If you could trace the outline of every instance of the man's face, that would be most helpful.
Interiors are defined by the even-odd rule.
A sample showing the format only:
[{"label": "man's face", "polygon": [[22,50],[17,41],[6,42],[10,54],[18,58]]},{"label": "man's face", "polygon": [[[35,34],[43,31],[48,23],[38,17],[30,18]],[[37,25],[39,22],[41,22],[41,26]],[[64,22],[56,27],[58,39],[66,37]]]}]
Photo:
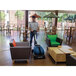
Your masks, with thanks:
[{"label": "man's face", "polygon": [[36,20],[36,18],[32,18],[32,21],[35,22]]}]

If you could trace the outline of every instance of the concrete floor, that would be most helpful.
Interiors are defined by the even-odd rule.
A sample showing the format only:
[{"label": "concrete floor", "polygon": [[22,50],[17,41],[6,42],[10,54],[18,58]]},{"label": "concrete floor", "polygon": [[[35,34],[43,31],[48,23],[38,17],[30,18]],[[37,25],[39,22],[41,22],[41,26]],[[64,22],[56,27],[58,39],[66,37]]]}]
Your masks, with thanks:
[{"label": "concrete floor", "polygon": [[[31,66],[64,66],[67,64],[63,63],[54,64],[51,59],[48,55],[47,52],[47,48],[46,50],[47,46],[45,40],[45,38],[46,36],[44,31],[40,31],[38,35],[37,41],[38,43],[39,44],[44,48],[45,52],[46,59],[45,57],[45,59],[41,59],[35,60],[32,58],[30,62],[28,59],[28,63],[19,63],[21,64],[17,63],[18,64],[13,63],[12,59],[11,58],[10,51],[9,47],[10,49],[9,44],[10,40],[14,38],[16,42],[24,41],[23,40],[23,35],[21,35],[23,34],[19,35],[19,32],[15,31],[12,31],[11,34],[5,31],[1,32],[0,33],[0,66],[13,66],[11,65],[18,66],[28,66],[26,65]],[[61,34],[61,33],[60,32],[60,34]]]}]

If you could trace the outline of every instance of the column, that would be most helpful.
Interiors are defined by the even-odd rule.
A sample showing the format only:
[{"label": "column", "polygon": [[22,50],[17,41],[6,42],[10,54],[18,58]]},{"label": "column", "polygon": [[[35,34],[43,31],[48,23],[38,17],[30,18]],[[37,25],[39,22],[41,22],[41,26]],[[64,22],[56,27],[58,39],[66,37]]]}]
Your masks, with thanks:
[{"label": "column", "polygon": [[[55,25],[57,28],[57,22],[58,18],[55,18]],[[58,11],[55,11],[55,13],[58,17]]]},{"label": "column", "polygon": [[9,25],[9,15],[8,10],[5,10],[5,25],[4,29],[6,29],[7,25]]},{"label": "column", "polygon": [[23,34],[23,41],[27,41],[27,37],[28,27],[28,10],[25,10],[25,32]]},{"label": "column", "polygon": [[25,13],[25,20],[26,26],[25,31],[27,27],[28,29],[28,10],[26,10]]},{"label": "column", "polygon": [[[54,30],[55,28],[54,34],[56,34],[57,30],[57,22],[58,18],[55,18],[55,25]],[[58,11],[55,11],[55,13],[58,17]]]}]

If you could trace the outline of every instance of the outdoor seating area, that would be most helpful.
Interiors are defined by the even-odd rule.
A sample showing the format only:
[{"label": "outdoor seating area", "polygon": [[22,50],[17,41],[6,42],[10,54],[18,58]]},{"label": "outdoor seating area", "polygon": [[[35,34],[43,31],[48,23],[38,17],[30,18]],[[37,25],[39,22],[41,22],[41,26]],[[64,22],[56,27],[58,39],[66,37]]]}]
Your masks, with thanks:
[{"label": "outdoor seating area", "polygon": [[[75,23],[76,15],[76,11],[66,11],[66,12],[63,10],[47,10],[43,11],[41,10],[37,11],[33,10],[12,10],[14,11],[8,10],[3,10],[5,11],[0,11],[0,16],[4,16],[1,21],[0,21],[2,25],[0,25],[0,66],[4,65],[13,66],[19,66],[17,65],[24,66],[76,66],[76,32],[76,21]],[[20,62],[21,63],[16,63],[16,62]],[[36,23],[35,21],[36,19]],[[44,55],[44,59],[43,57]],[[27,64],[26,62],[27,60]],[[8,18],[10,19],[7,19]]]}]

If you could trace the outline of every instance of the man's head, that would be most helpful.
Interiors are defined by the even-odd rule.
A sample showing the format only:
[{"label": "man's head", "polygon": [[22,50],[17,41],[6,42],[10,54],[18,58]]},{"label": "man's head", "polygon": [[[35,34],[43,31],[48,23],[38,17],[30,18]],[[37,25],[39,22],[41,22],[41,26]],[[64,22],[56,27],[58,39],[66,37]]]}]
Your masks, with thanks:
[{"label": "man's head", "polygon": [[35,22],[36,21],[36,17],[34,16],[32,16],[32,21]]}]

